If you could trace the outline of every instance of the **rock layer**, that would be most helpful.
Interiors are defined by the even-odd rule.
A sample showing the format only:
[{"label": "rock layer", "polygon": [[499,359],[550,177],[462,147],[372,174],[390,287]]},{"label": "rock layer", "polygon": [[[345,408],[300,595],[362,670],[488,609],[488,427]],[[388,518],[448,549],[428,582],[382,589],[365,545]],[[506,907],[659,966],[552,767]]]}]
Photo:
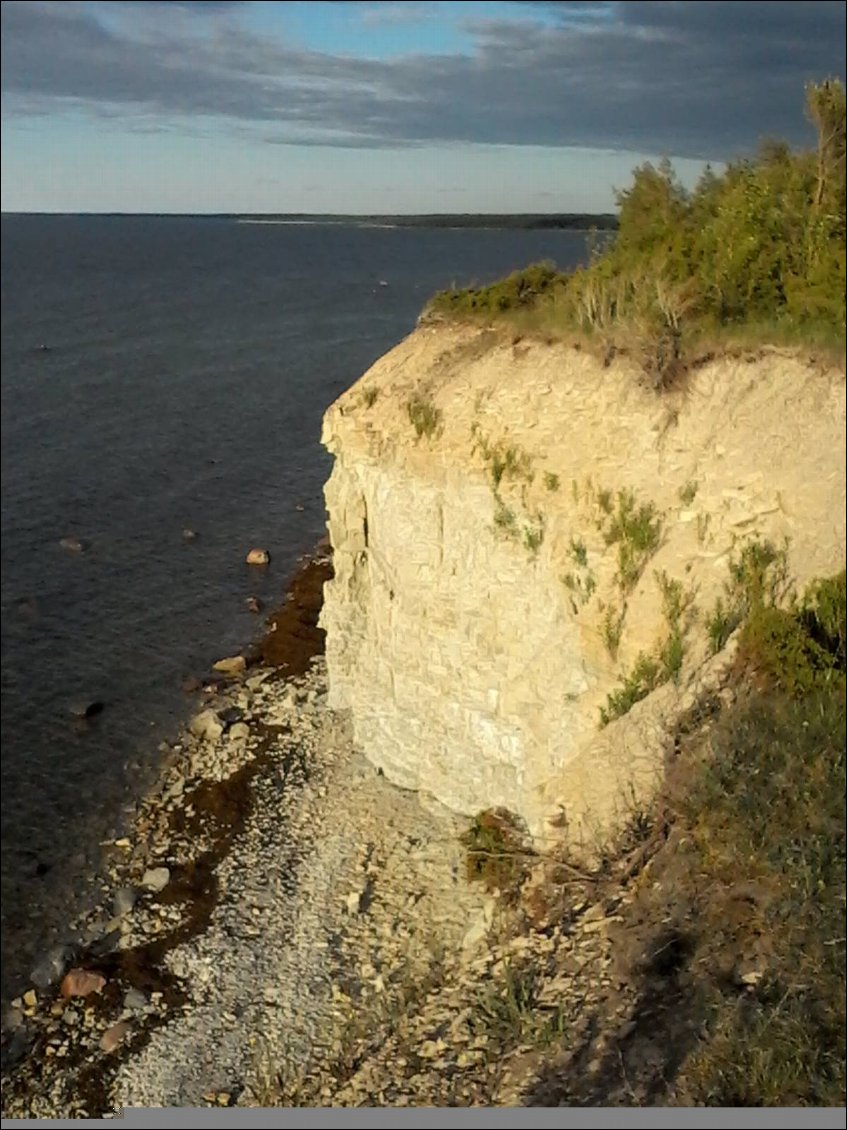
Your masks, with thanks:
[{"label": "rock layer", "polygon": [[[661,395],[645,387],[623,361],[604,369],[594,357],[564,345],[512,344],[487,331],[424,327],[383,358],[326,412],[322,441],[336,459],[325,492],[336,577],[326,585],[321,624],[326,631],[331,706],[352,710],[355,739],[369,758],[400,786],[425,790],[459,813],[502,805],[522,815],[536,837],[565,824],[581,836],[606,831],[623,810],[623,796],[649,788],[660,768],[668,724],[706,675],[719,685],[725,665],[702,669],[708,654],[703,628],[691,623],[679,682],[602,731],[599,710],[641,653],[655,648],[667,634],[661,580],[677,581],[700,626],[726,582],[729,562],[751,538],[787,545],[789,570],[798,585],[843,567],[845,535],[845,390],[843,374],[777,351],[717,359],[691,373],[684,388]],[[655,524],[657,543],[628,566],[613,527],[627,498]]]}]

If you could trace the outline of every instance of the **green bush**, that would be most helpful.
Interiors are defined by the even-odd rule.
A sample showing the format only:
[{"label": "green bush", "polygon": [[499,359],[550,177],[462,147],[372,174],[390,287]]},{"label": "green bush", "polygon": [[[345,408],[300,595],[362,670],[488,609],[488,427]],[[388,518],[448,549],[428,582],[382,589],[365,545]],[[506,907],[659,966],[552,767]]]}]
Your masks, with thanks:
[{"label": "green bush", "polygon": [[806,111],[818,131],[815,150],[795,152],[779,142],[767,142],[753,158],[730,163],[721,176],[708,169],[690,193],[680,183],[669,161],[635,169],[632,186],[618,194],[619,223],[617,237],[586,267],[566,277],[550,263],[536,264],[489,286],[436,294],[430,305],[433,310],[463,317],[503,318],[533,309],[544,312],[546,328],[600,335],[607,356],[610,343],[637,355],[655,387],[667,387],[682,370],[685,341],[729,336],[746,327],[758,340],[802,341],[844,347],[847,277],[845,233],[845,91],[840,81],[828,81],[806,88]]}]

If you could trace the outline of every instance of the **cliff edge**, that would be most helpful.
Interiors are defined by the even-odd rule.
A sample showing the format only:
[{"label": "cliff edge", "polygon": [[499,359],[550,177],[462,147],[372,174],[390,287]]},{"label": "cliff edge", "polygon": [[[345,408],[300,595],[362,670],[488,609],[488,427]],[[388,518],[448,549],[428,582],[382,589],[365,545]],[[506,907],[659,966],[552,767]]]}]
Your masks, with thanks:
[{"label": "cliff edge", "polygon": [[380,360],[327,410],[321,439],[336,461],[325,491],[336,576],[326,587],[321,623],[326,630],[331,706],[351,710],[355,741],[392,782],[431,795],[461,814],[502,806],[520,815],[537,841],[563,835],[586,848],[604,838],[648,797],[660,775],[675,719],[705,688],[718,689],[732,661],[731,624],[722,621],[746,546],[770,546],[797,587],[843,567],[845,551],[845,383],[843,373],[778,349],[723,356],[698,365],[675,389],[659,393],[645,386],[624,359],[604,367],[593,355],[566,345],[507,339],[490,330],[459,326],[422,326]]}]

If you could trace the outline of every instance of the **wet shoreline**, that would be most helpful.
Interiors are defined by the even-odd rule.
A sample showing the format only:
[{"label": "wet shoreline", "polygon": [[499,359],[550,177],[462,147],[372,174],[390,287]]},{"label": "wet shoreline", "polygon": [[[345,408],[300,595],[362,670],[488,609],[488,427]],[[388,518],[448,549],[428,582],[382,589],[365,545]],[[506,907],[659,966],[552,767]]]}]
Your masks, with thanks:
[{"label": "wet shoreline", "polygon": [[[4,1093],[19,1099],[31,1084],[25,1076],[54,1058],[56,1021],[68,1012],[57,1004],[66,999],[59,988],[69,969],[93,970],[105,979],[105,988],[91,997],[93,1008],[85,1007],[95,1028],[120,1011],[121,1001],[135,991],[157,1006],[121,1048],[121,1056],[133,1054],[188,1001],[179,978],[167,972],[165,959],[170,950],[190,942],[204,931],[219,899],[215,871],[243,829],[252,808],[251,783],[270,766],[269,748],[287,727],[259,722],[251,727],[254,743],[248,752],[237,730],[245,713],[237,704],[243,686],[281,685],[308,672],[313,661],[323,653],[323,631],[317,627],[324,582],[332,576],[331,554],[325,538],[313,551],[300,557],[279,608],[266,617],[264,633],[243,648],[247,669],[240,680],[212,673],[196,688],[194,718],[210,713],[220,720],[221,734],[229,733],[233,758],[240,762],[234,772],[226,773],[231,766],[214,766],[212,776],[192,774],[192,755],[199,743],[190,721],[180,728],[174,740],[160,744],[161,757],[155,782],[134,805],[136,815],[120,822],[115,839],[101,844],[102,858],[83,882],[84,888],[111,892],[104,902],[89,907],[77,921],[78,935],[54,948],[39,965],[38,984],[25,984],[4,1015],[2,1042]],[[76,1075],[81,1110],[94,1117],[108,1113],[108,1081],[119,1059],[87,1064],[92,1048],[80,1046],[61,1055],[63,1071]],[[173,909],[175,926],[126,946],[127,923],[143,903],[168,922]],[[175,841],[204,840],[204,849],[194,858],[161,869],[161,858],[172,859]],[[168,875],[161,890],[152,889],[145,878],[158,867]],[[290,772],[294,755],[287,750],[282,759],[282,774]]]}]

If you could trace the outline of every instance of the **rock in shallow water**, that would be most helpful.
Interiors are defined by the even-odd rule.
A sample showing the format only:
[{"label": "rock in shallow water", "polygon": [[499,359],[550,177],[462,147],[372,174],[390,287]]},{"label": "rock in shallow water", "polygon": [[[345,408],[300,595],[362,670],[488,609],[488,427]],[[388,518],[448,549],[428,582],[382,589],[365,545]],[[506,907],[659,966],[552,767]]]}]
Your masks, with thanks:
[{"label": "rock in shallow water", "polygon": [[246,561],[247,565],[264,566],[270,563],[270,554],[266,549],[260,548],[251,548],[246,557]]},{"label": "rock in shallow water", "polygon": [[90,719],[100,714],[105,708],[105,702],[98,700],[76,702],[72,704],[70,709],[72,714],[78,718]]},{"label": "rock in shallow water", "polygon": [[244,673],[247,665],[245,657],[241,654],[236,656],[222,658],[213,664],[213,669],[218,672],[230,676],[236,676]]}]

